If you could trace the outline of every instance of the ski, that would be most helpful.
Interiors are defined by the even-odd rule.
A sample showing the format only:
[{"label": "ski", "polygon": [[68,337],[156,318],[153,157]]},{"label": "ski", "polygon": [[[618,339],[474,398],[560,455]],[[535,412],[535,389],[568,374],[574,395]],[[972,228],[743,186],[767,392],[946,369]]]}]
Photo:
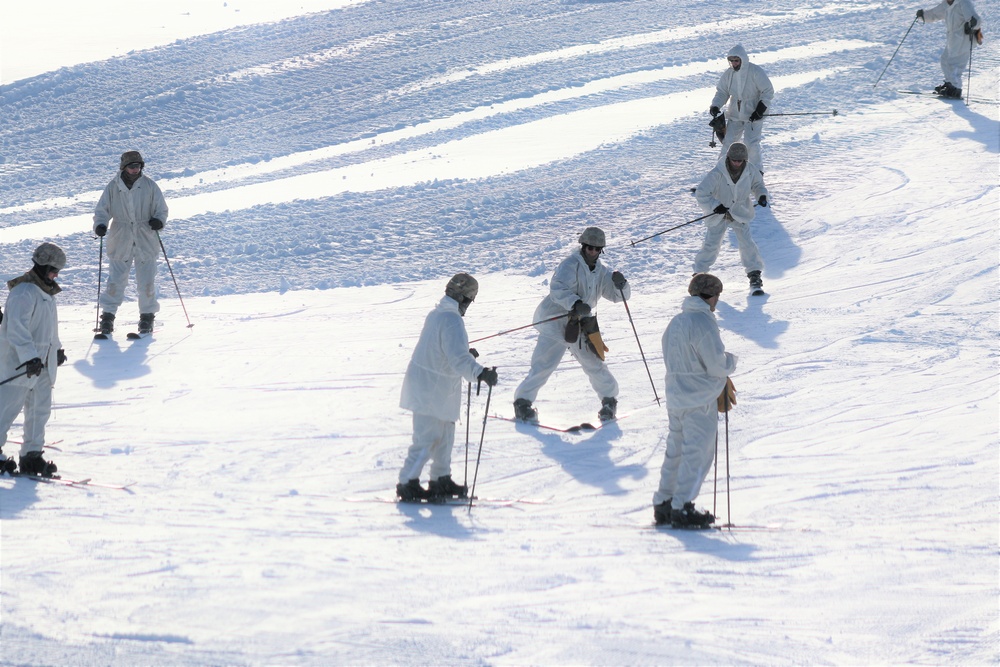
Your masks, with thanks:
[{"label": "ski", "polygon": [[[346,498],[346,502],[372,502],[420,506],[469,506],[469,498],[449,498],[439,502],[431,502],[423,500],[417,501],[402,501],[398,497],[390,498],[382,496],[362,497]],[[491,498],[486,498],[475,496],[472,502],[473,506],[479,505],[496,506],[511,506],[517,504],[543,504],[545,500],[535,499]]]},{"label": "ski", "polygon": [[490,418],[503,420],[517,424],[523,424],[541,429],[564,433],[578,434],[586,432],[592,432],[600,429],[604,424],[597,426],[586,422],[565,428],[563,428],[536,423],[527,422],[516,419],[495,414],[491,414]]},{"label": "ski", "polygon": [[138,340],[151,337],[152,333],[144,333],[130,332],[125,335],[128,340]]},{"label": "ski", "polygon": [[766,292],[762,288],[758,287],[751,287],[749,290],[749,296],[766,296]]},{"label": "ski", "polygon": [[[894,91],[900,94],[915,95],[935,98],[947,101],[964,101],[964,96],[961,98],[951,98],[942,96],[935,92],[927,91],[899,90]],[[968,101],[983,104],[996,104],[1000,101],[996,100],[991,100],[983,98],[970,97]]]},{"label": "ski", "polygon": [[57,475],[49,477],[19,473],[14,473],[10,477],[27,479],[41,483],[54,484],[78,488],[97,487],[118,490],[125,490],[135,485],[135,481],[125,484],[114,484],[98,482],[90,478],[76,479],[67,478]]}]

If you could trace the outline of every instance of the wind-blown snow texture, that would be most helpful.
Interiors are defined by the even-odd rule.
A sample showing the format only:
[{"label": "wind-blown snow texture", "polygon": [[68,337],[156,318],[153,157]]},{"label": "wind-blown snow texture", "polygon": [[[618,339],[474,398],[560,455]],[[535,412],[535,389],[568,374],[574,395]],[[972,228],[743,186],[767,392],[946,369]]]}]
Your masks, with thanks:
[{"label": "wind-blown snow texture", "polygon": [[[996,664],[999,658],[998,583],[998,72],[994,7],[979,2],[989,41],[974,56],[972,105],[894,93],[938,85],[943,26],[917,22],[877,88],[873,86],[912,20],[915,7],[899,2],[724,2],[452,2],[373,2],[195,37],[110,60],[77,64],[0,87],[0,277],[18,275],[39,240],[56,240],[70,257],[61,279],[61,333],[70,360],[60,373],[48,434],[52,457],[69,477],[137,483],[128,490],[79,489],[0,479],[0,664],[76,665],[581,664]],[[397,408],[399,383],[422,323],[452,273],[466,269],[481,279],[481,293],[465,320],[473,340],[528,323],[553,269],[591,223],[608,231],[606,263],[626,273],[634,289],[629,309],[655,390],[624,307],[602,304],[599,311],[625,418],[592,434],[565,435],[483,418],[486,411],[507,415],[535,343],[531,329],[474,343],[502,380],[491,394],[474,395],[456,447],[453,474],[471,480],[481,437],[480,496],[519,501],[464,508],[388,504],[409,439],[410,415]],[[691,533],[652,530],[651,501],[664,451],[662,331],[679,306],[703,229],[697,223],[634,246],[630,242],[702,215],[689,191],[715,162],[706,110],[729,48],[739,41],[769,73],[777,88],[773,113],[839,112],[772,118],[764,128],[765,177],[774,207],[758,211],[753,230],[767,263],[764,298],[749,299],[735,246],[726,247],[713,270],[727,285],[718,314],[727,347],[738,355],[738,405],[721,433],[717,490],[711,475],[698,502],[738,525],[778,526],[780,530]],[[93,207],[124,149],[140,149],[172,208],[163,237],[185,306],[163,264],[159,276],[163,308],[153,340],[91,342],[98,280],[98,242],[89,232]],[[538,397],[543,421],[562,426],[594,420],[600,402],[569,359]],[[118,311],[120,328],[137,318],[133,299]]]}]

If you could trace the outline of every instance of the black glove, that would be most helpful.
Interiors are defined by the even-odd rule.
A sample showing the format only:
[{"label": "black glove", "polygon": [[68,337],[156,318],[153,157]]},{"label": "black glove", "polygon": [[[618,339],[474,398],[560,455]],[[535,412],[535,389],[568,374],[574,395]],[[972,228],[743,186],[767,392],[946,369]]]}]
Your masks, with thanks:
[{"label": "black glove", "polygon": [[498,375],[495,368],[485,368],[477,377],[480,382],[484,382],[491,387],[495,386],[498,382]]},{"label": "black glove", "polygon": [[919,8],[916,12],[916,17],[922,20],[924,20],[924,10]]},{"label": "black glove", "polygon": [[474,348],[469,348],[469,352],[474,358],[478,358],[480,356],[479,355],[478,351]]},{"label": "black glove", "polygon": [[713,209],[713,213],[721,215],[728,213],[729,209],[725,206],[720,203]]},{"label": "black glove", "polygon": [[106,235],[107,231],[107,226],[102,224],[97,225],[94,231],[97,236],[102,237]]},{"label": "black glove", "polygon": [[147,222],[152,230],[157,231],[163,229],[164,225],[163,221],[156,218],[152,218]]},{"label": "black glove", "polygon": [[589,316],[591,312],[591,307],[586,303],[581,300],[577,300],[572,308],[572,312],[577,315],[578,318],[581,318]]},{"label": "black glove", "polygon": [[719,107],[714,105],[710,107],[710,114],[714,117],[718,115],[722,112],[721,111]]},{"label": "black glove", "polygon": [[31,377],[40,375],[41,372],[44,366],[40,358],[36,357],[18,366],[17,369],[24,367],[26,367],[26,377],[30,378]]},{"label": "black glove", "polygon": [[622,273],[618,271],[614,271],[611,276],[613,284],[617,289],[622,290],[627,283],[627,280]]},{"label": "black glove", "polygon": [[67,359],[64,349],[59,348],[57,352],[57,366],[63,365]]},{"label": "black glove", "polygon": [[758,199],[757,204],[762,207],[767,207],[768,203],[766,195],[761,195]]},{"label": "black glove", "polygon": [[752,122],[762,119],[765,113],[767,108],[765,104],[761,101],[759,101],[753,113],[750,115],[749,120]]}]

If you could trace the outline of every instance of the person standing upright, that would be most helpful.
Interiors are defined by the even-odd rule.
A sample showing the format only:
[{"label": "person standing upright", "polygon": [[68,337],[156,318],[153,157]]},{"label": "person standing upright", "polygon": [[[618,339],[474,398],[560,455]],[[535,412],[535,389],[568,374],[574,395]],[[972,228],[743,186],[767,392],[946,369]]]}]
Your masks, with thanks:
[{"label": "person standing upright", "polygon": [[962,79],[965,69],[971,58],[971,52],[974,46],[982,43],[981,19],[976,12],[971,0],[943,0],[931,9],[917,11],[916,16],[926,23],[931,22],[944,21],[946,28],[946,44],[939,61],[944,77],[944,83],[936,87],[934,91],[943,97],[958,99],[962,98]]},{"label": "person standing upright", "polygon": [[21,474],[50,477],[58,470],[55,464],[43,458],[46,425],[51,413],[52,389],[56,379],[57,368],[67,360],[58,335],[58,316],[55,297],[61,290],[55,279],[66,264],[66,255],[60,247],[51,243],[41,243],[32,254],[33,267],[23,275],[7,282],[9,293],[5,307],[5,316],[0,324],[0,379],[9,380],[0,386],[0,472],[14,473],[13,460],[2,455],[2,447],[6,443],[9,429],[22,409],[24,413],[23,438],[17,467]]},{"label": "person standing upright", "polygon": [[714,275],[699,272],[691,280],[680,313],[672,318],[662,337],[663,356],[666,369],[665,388],[668,416],[667,444],[658,488],[653,497],[654,520],[657,525],[671,524],[674,528],[705,528],[714,522],[715,517],[707,511],[698,511],[693,505],[714,459],[717,432],[720,394],[731,389],[729,377],[736,369],[737,357],[725,350],[714,313],[723,289],[723,283]]},{"label": "person standing upright", "polygon": [[[497,385],[498,375],[495,369],[482,367],[476,360],[476,353],[468,348],[468,338],[463,319],[468,308],[478,294],[478,281],[468,273],[457,273],[447,283],[444,296],[427,317],[405,374],[401,391],[400,407],[412,412],[413,436],[406,458],[399,474],[396,490],[398,499],[403,502],[442,502],[450,497],[467,497],[467,487],[454,482],[451,476],[451,462],[456,422],[460,415],[462,378],[471,382],[478,379],[491,387]],[[429,486],[424,490],[418,479],[427,461],[431,461]]]},{"label": "person standing upright", "polygon": [[754,205],[767,206],[768,193],[759,170],[747,160],[747,147],[739,141],[731,145],[727,154],[706,176],[695,190],[696,199],[704,212],[711,215],[705,220],[706,232],[702,247],[697,254],[693,266],[694,274],[708,271],[717,259],[726,230],[731,228],[735,233],[742,263],[747,273],[752,296],[763,294],[762,272],[764,268],[763,258],[751,235],[750,224],[755,216]]},{"label": "person standing upright", "polygon": [[728,103],[724,112],[726,123],[721,153],[724,157],[733,143],[742,140],[747,146],[750,161],[763,173],[763,166],[760,142],[765,112],[771,104],[774,92],[770,79],[761,67],[749,61],[748,55],[742,45],[736,45],[729,52],[727,58],[729,68],[721,75],[710,108],[710,113],[714,119],[723,112],[722,107]]},{"label": "person standing upright", "polygon": [[130,272],[134,263],[139,313],[139,333],[152,333],[155,315],[159,310],[155,281],[160,244],[158,234],[167,220],[168,208],[161,190],[153,180],[143,174],[144,160],[139,152],[132,150],[121,155],[118,173],[106,186],[95,209],[93,229],[95,235],[108,238],[109,276],[105,290],[100,295],[101,316],[99,326],[101,334],[113,333],[116,314],[123,300]]}]

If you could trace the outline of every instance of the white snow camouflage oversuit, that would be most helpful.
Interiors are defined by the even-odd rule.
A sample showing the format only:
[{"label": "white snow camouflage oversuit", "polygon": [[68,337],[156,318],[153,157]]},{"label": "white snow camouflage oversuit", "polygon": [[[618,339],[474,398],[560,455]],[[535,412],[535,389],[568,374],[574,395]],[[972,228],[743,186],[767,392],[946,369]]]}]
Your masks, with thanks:
[{"label": "white snow camouflage oversuit", "polygon": [[771,81],[762,68],[750,62],[745,49],[739,44],[729,50],[728,56],[735,56],[740,58],[742,62],[739,72],[730,67],[721,75],[711,105],[721,109],[728,102],[728,106],[723,110],[727,119],[725,139],[722,144],[721,155],[725,156],[733,142],[742,140],[747,146],[750,161],[762,169],[762,157],[760,142],[763,120],[751,122],[749,118],[761,101],[770,109],[774,93]]},{"label": "white snow camouflage oversuit", "polygon": [[923,17],[925,22],[945,21],[946,29],[946,45],[940,59],[941,68],[946,82],[961,90],[963,73],[970,60],[971,49],[977,44],[975,40],[964,32],[964,24],[974,17],[977,23],[977,29],[982,27],[981,20],[970,0],[956,0],[950,5],[943,0],[932,9],[924,10]]},{"label": "white snow camouflage oversuit", "polygon": [[594,390],[602,398],[617,398],[619,391],[618,384],[605,363],[583,342],[565,342],[565,331],[568,318],[562,318],[547,322],[542,321],[568,314],[579,299],[594,309],[602,297],[616,303],[631,297],[630,285],[626,283],[621,293],[614,285],[610,272],[598,258],[592,271],[578,249],[558,265],[550,281],[550,292],[536,307],[534,318],[539,335],[532,357],[529,373],[516,389],[514,398],[534,402],[540,389],[558,366],[567,349],[573,354],[587,375]]},{"label": "white snow camouflage oversuit", "polygon": [[106,244],[109,263],[109,275],[107,284],[100,297],[100,305],[105,312],[115,313],[122,302],[131,266],[135,262],[137,296],[140,313],[155,313],[159,311],[155,287],[156,261],[161,249],[157,234],[148,224],[151,217],[167,223],[168,208],[161,190],[153,180],[141,174],[129,190],[119,173],[105,188],[95,209],[93,229],[101,225],[107,226]]},{"label": "white snow camouflage oversuit", "polygon": [[43,450],[45,427],[51,413],[52,388],[56,380],[58,359],[58,351],[61,347],[58,331],[58,317],[55,295],[60,290],[40,287],[40,279],[31,272],[26,277],[9,281],[7,285],[12,285],[4,309],[4,315],[0,328],[0,381],[24,371],[16,367],[36,357],[43,361],[44,367],[40,375],[29,378],[22,376],[0,387],[0,448],[6,443],[9,429],[23,407],[24,413],[24,433],[20,454]]},{"label": "white snow camouflage oversuit", "polygon": [[659,486],[653,497],[654,506],[673,498],[671,508],[682,509],[685,503],[694,501],[714,458],[718,419],[717,400],[726,384],[726,379],[736,370],[737,356],[725,351],[715,316],[707,302],[699,296],[689,296],[682,302],[682,312],[671,319],[662,337],[663,356],[666,369],[665,390],[669,422],[666,449]]},{"label": "white snow camouflage oversuit", "polygon": [[455,423],[460,415],[463,378],[470,382],[475,381],[484,369],[470,353],[467,334],[458,302],[445,295],[427,317],[403,379],[399,407],[413,412],[413,439],[399,477],[401,483],[418,478],[427,460],[432,460],[431,480],[450,474],[451,454],[454,441]]},{"label": "white snow camouflage oversuit", "polygon": [[754,206],[761,195],[767,196],[768,192],[758,169],[751,163],[746,163],[738,179],[733,181],[724,157],[705,177],[697,187],[695,194],[699,205],[705,213],[710,213],[720,204],[728,208],[729,213],[712,215],[705,219],[706,234],[702,247],[697,254],[693,266],[694,273],[707,272],[717,259],[726,230],[731,227],[736,235],[742,264],[747,272],[764,270],[763,259],[751,235],[750,224],[755,216]]}]

